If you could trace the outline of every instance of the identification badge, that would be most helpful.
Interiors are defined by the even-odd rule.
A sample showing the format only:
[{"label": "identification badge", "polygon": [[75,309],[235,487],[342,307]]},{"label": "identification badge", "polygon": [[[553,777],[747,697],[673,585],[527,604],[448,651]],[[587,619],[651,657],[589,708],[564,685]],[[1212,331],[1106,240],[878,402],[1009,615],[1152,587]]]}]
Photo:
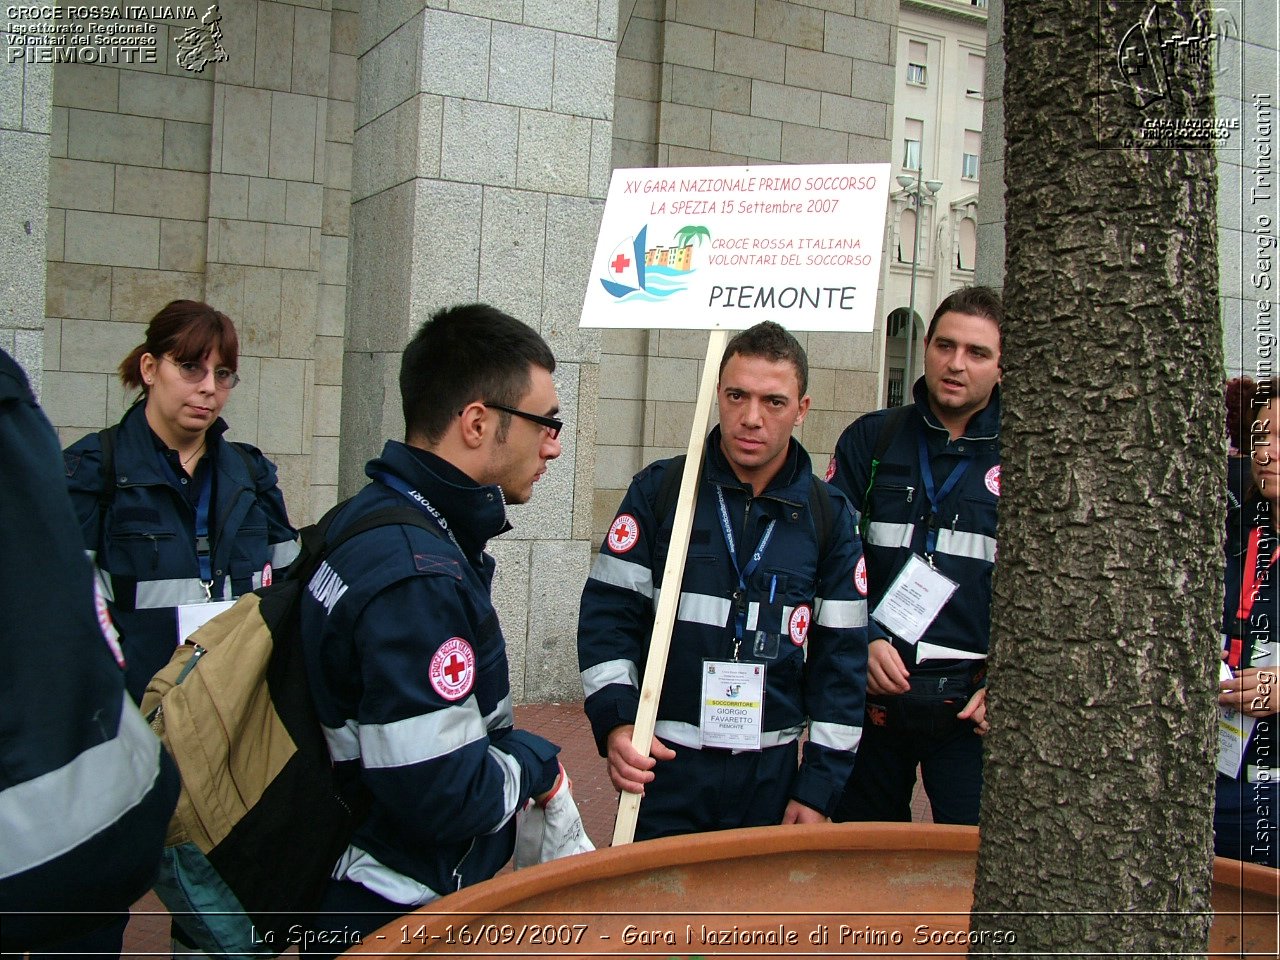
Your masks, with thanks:
[{"label": "identification badge", "polygon": [[959,585],[931,567],[916,554],[912,554],[880,602],[872,613],[872,617],[886,629],[908,643],[917,643]]},{"label": "identification badge", "polygon": [[[1256,722],[1255,718],[1246,715],[1232,708],[1219,706],[1218,734],[1219,744],[1217,763],[1217,771],[1233,779],[1239,778],[1246,747]],[[1220,667],[1220,681],[1230,680],[1234,676],[1229,668],[1224,662]]]},{"label": "identification badge", "polygon": [[761,739],[765,670],[765,664],[746,662],[704,661],[702,678],[701,743],[702,747],[719,747],[728,749],[757,751],[761,749]]},{"label": "identification badge", "polygon": [[181,645],[198,629],[214,617],[234,606],[235,600],[213,601],[194,604],[185,604],[178,606],[177,645]]}]

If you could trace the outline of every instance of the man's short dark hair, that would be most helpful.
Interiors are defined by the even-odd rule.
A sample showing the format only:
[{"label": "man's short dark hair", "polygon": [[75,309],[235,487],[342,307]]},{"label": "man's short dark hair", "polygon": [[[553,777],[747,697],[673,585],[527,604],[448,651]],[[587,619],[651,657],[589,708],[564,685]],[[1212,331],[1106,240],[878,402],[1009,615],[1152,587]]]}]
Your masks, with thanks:
[{"label": "man's short dark hair", "polygon": [[969,315],[984,317],[994,322],[998,330],[1002,330],[1005,314],[1001,295],[989,286],[973,286],[956,290],[945,298],[938,306],[930,321],[925,337],[926,342],[931,340],[939,320],[946,312],[956,312]]},{"label": "man's short dark hair", "polygon": [[804,397],[807,391],[808,375],[808,363],[806,353],[797,339],[777,322],[763,321],[734,335],[729,341],[720,362],[719,373],[721,377],[730,358],[736,354],[751,357],[760,357],[773,362],[789,361],[795,367],[799,385],[799,396]]},{"label": "man's short dark hair", "polygon": [[[434,313],[419,329],[404,351],[400,373],[400,387],[407,439],[420,438],[434,445],[443,437],[452,419],[470,403],[478,400],[515,407],[531,387],[530,369],[533,365],[554,373],[555,359],[544,339],[528,325],[489,305],[479,303],[454,306]],[[512,416],[500,412],[500,433],[505,433]]]}]

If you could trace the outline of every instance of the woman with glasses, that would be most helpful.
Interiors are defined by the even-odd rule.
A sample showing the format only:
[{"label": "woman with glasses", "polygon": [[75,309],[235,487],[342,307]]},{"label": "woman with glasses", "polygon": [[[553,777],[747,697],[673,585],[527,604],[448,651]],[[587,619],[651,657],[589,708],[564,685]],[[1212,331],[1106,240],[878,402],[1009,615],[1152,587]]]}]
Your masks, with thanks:
[{"label": "woman with glasses", "polygon": [[131,351],[118,368],[124,386],[142,392],[117,425],[86,436],[64,452],[67,482],[81,522],[86,548],[94,555],[114,625],[119,634],[128,692],[139,701],[151,676],[167,663],[183,633],[231,600],[279,577],[299,552],[295,532],[290,525],[273,464],[254,447],[224,439],[227,424],[219,416],[238,380],[238,338],[231,319],[203,302],[176,299],[151,319],[144,342]]}]

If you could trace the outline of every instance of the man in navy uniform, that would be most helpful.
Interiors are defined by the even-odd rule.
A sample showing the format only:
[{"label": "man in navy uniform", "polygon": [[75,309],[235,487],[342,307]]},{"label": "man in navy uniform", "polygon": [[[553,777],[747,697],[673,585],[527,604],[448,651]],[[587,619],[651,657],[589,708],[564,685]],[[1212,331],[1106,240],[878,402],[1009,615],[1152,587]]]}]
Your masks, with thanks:
[{"label": "man in navy uniform", "polygon": [[[719,423],[706,440],[705,461],[697,487],[692,536],[652,744],[646,756],[631,745],[641,682],[671,530],[682,459],[657,461],[636,476],[610,528],[581,597],[578,646],[588,716],[615,789],[642,794],[636,839],[754,825],[818,822],[828,818],[847,779],[859,740],[866,660],[866,603],[855,585],[861,553],[846,500],[813,475],[808,454],[790,435],[809,409],[807,359],[799,343],[777,323],[765,322],[735,335],[725,348],[717,388]],[[808,730],[799,767],[799,739]]]},{"label": "man in navy uniform", "polygon": [[866,724],[853,774],[835,816],[836,820],[910,820],[910,800],[920,765],[936,823],[977,824],[982,781],[982,737],[987,731],[984,679],[989,635],[992,572],[996,554],[996,511],[1000,489],[1000,353],[1003,306],[996,292],[976,286],[951,293],[936,309],[925,336],[924,377],[915,383],[913,405],[867,414],[850,425],[839,439],[827,477],[853,501],[864,537],[871,613]]}]

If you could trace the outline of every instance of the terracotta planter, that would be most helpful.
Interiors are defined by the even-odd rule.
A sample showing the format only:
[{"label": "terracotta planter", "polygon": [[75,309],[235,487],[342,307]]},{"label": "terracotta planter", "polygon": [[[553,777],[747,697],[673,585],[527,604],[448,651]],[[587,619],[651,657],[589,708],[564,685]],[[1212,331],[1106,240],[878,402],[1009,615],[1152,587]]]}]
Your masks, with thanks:
[{"label": "terracotta planter", "polygon": [[[826,824],[785,828],[755,828],[664,839],[600,851],[501,876],[448,897],[378,931],[350,953],[501,954],[508,957],[601,954],[668,957],[838,955],[966,954],[978,835],[976,828],[921,824]],[[1212,956],[1277,955],[1277,871],[1219,858],[1214,867]]]}]

